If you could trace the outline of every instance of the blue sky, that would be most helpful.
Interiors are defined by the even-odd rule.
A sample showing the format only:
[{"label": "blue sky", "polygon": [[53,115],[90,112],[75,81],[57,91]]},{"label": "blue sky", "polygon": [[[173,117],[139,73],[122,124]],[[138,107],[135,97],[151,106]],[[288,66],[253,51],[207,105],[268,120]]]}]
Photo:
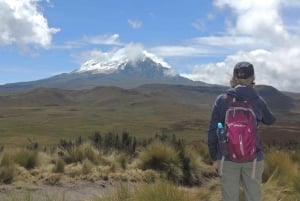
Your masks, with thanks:
[{"label": "blue sky", "polygon": [[64,72],[70,72],[78,68],[86,61],[90,59],[99,59],[105,54],[112,54],[116,51],[128,47],[142,48],[167,62],[173,70],[191,79],[212,83],[228,85],[234,64],[239,61],[246,60],[254,64],[256,75],[256,83],[271,85],[281,90],[300,92],[300,32],[300,0],[188,0],[184,1],[174,0],[154,0],[150,1],[130,0],[0,0],[0,84],[41,79]]}]

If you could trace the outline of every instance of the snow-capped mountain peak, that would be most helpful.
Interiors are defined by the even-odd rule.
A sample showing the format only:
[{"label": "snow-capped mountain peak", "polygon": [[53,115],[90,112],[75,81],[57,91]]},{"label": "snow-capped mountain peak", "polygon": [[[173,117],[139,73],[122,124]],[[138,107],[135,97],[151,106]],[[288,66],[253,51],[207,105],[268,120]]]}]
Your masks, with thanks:
[{"label": "snow-capped mountain peak", "polygon": [[170,65],[155,55],[144,50],[141,46],[137,45],[129,45],[124,48],[119,49],[115,51],[103,53],[104,52],[97,52],[93,54],[93,58],[83,63],[79,69],[75,70],[75,73],[89,72],[96,73],[110,74],[124,69],[126,65],[131,64],[129,65],[138,67],[137,63],[145,62],[145,61],[149,60],[159,68],[163,68],[166,75],[170,76],[176,74],[175,72],[170,69]]},{"label": "snow-capped mountain peak", "polygon": [[[99,86],[114,86],[124,88],[132,88],[147,84],[165,84],[188,85],[199,85],[199,83],[186,78],[181,76],[171,69],[169,65],[161,59],[145,50],[139,46],[133,45],[110,52],[103,52],[96,50],[81,55],[85,57],[85,62],[78,69],[68,73],[63,73],[47,78],[30,82],[18,83],[11,85],[5,87],[8,93],[11,89],[26,90],[30,90],[39,87],[59,88],[66,89],[87,89]],[[206,83],[200,83],[202,85]]]},{"label": "snow-capped mountain peak", "polygon": [[90,71],[96,73],[102,73],[107,74],[112,73],[123,67],[127,62],[126,60],[122,61],[124,60],[106,61],[106,62],[104,61],[100,62],[94,59],[92,59],[87,61],[75,72],[79,72],[78,73]]}]

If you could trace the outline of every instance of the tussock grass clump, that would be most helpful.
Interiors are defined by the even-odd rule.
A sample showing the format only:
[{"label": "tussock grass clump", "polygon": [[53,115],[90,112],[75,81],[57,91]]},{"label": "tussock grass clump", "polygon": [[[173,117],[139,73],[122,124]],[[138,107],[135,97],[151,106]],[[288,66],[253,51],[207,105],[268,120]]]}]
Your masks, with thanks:
[{"label": "tussock grass clump", "polygon": [[15,162],[21,166],[27,169],[28,170],[35,168],[38,164],[38,151],[36,150],[18,150],[14,157],[15,158]]},{"label": "tussock grass clump", "polygon": [[182,168],[182,164],[180,160],[178,151],[175,150],[174,147],[168,144],[163,144],[162,142],[156,141],[149,145],[140,153],[139,158],[139,167],[144,170],[148,169],[152,169],[158,171],[160,171],[166,178],[175,182],[176,182],[180,181],[183,175]]},{"label": "tussock grass clump", "polygon": [[[300,200],[300,187],[299,180],[300,182],[299,167],[299,163],[291,156],[293,156],[289,151],[269,150],[266,155],[265,160],[265,170],[263,175],[263,179],[265,182],[263,185],[265,190],[266,196],[276,196],[276,200],[281,200],[285,201],[294,200]],[[274,199],[269,199],[272,200]]]},{"label": "tussock grass clump", "polygon": [[92,170],[94,166],[93,164],[89,159],[85,159],[83,162],[82,167],[82,174],[86,175],[92,172]]},{"label": "tussock grass clump", "polygon": [[300,164],[300,148],[291,152],[291,159],[296,163]]},{"label": "tussock grass clump", "polygon": [[0,182],[5,183],[10,183],[12,182],[15,175],[15,164],[11,153],[9,152],[4,152],[3,154],[2,152],[0,167]]},{"label": "tussock grass clump", "polygon": [[195,146],[197,151],[202,158],[203,162],[210,165],[212,162],[209,152],[209,150],[206,142],[201,142]]},{"label": "tussock grass clump", "polygon": [[279,184],[284,185],[290,184],[293,180],[299,174],[298,171],[297,166],[292,160],[289,153],[282,151],[278,151],[274,150],[267,153],[265,159],[265,168],[263,177],[264,181],[266,181],[271,178],[275,178],[278,180]]},{"label": "tussock grass clump", "polygon": [[[14,178],[15,177],[16,177],[20,174],[22,174],[19,167],[21,167],[29,171],[33,171],[31,170],[38,166],[38,160],[39,162],[38,155],[38,151],[36,150],[20,149],[11,150],[13,149],[8,149],[1,154],[0,173],[0,181],[3,183],[12,183]],[[34,173],[36,172],[31,172],[32,175],[36,174]]]},{"label": "tussock grass clump", "polygon": [[194,201],[195,200],[208,201],[217,201],[221,200],[221,186],[220,179],[218,178],[212,178],[204,185],[206,186],[196,189],[197,192],[195,192],[193,197],[195,197]]},{"label": "tussock grass clump", "polygon": [[293,189],[288,186],[283,186],[278,183],[278,180],[274,179],[270,179],[265,183],[263,184],[262,189],[262,200],[265,201],[273,200],[288,201],[296,201],[300,199],[300,195],[294,192]]},{"label": "tussock grass clump", "polygon": [[52,171],[54,173],[64,173],[65,169],[65,163],[63,159],[62,158],[58,158],[55,160],[55,164]]},{"label": "tussock grass clump", "polygon": [[138,167],[143,170],[150,169],[158,171],[167,179],[176,183],[191,186],[196,185],[200,185],[203,176],[202,173],[208,170],[207,166],[200,156],[197,149],[191,146],[187,146],[182,142],[178,143],[177,140],[172,140],[170,141],[163,140],[161,141],[158,140],[154,141],[143,150],[140,154],[138,158]]},{"label": "tussock grass clump", "polygon": [[82,162],[84,161],[82,160],[89,159],[93,164],[98,165],[100,160],[100,156],[99,152],[92,147],[89,143],[83,143],[78,145],[74,144],[67,146],[67,148],[63,147],[63,149],[61,146],[62,151],[61,154],[62,152],[61,156],[65,162],[65,163],[69,164],[73,163]]},{"label": "tussock grass clump", "polygon": [[84,145],[82,149],[83,149],[83,151],[85,158],[86,158],[91,162],[96,165],[100,164],[99,163],[99,159],[100,157],[99,152],[94,149],[90,144],[85,144],[87,145]]},{"label": "tussock grass clump", "polygon": [[64,155],[63,157],[64,161],[68,164],[80,162],[85,158],[84,155],[84,154],[83,150],[78,147],[75,148],[70,152],[69,153]]},{"label": "tussock grass clump", "polygon": [[196,150],[191,147],[186,146],[181,149],[179,153],[182,166],[183,175],[181,183],[185,185],[189,185],[191,186],[196,185],[200,185],[201,183],[201,177],[202,177],[201,173],[202,171],[204,172],[206,168],[207,165],[205,165],[201,158],[197,153]]}]

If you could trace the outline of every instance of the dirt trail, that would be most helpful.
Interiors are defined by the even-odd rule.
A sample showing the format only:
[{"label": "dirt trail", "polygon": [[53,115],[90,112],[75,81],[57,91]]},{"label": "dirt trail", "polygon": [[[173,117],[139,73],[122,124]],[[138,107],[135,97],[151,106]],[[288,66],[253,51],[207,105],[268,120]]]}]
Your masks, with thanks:
[{"label": "dirt trail", "polygon": [[112,192],[114,188],[114,184],[103,180],[94,182],[83,180],[76,180],[78,181],[66,182],[60,183],[56,185],[49,185],[44,182],[40,182],[36,184],[22,182],[17,184],[0,185],[0,201],[9,201],[26,200],[25,198],[30,195],[30,201],[77,201],[96,201],[100,198]]}]

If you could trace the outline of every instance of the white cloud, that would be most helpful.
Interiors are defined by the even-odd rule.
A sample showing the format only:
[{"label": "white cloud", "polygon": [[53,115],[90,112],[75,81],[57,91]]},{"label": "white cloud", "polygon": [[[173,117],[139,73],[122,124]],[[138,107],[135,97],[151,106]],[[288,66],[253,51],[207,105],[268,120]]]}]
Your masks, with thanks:
[{"label": "white cloud", "polygon": [[[229,80],[231,79],[233,68],[236,63],[240,61],[251,61],[255,67],[256,75],[257,80],[259,80],[259,76],[257,75],[262,75],[258,72],[263,69],[261,68],[257,69],[257,63],[262,62],[266,59],[270,53],[264,50],[255,50],[257,51],[248,52],[240,52],[235,55],[228,56],[223,62],[205,64],[199,65],[194,68],[192,73],[188,74],[183,74],[183,76],[187,77],[193,80],[200,80],[209,83],[216,84],[229,85]],[[257,62],[253,62],[253,58],[258,60]]]},{"label": "white cloud", "polygon": [[83,39],[82,41],[87,43],[99,45],[121,45],[120,41],[119,40],[119,34],[114,34],[110,35],[102,35],[92,36],[88,37],[88,36],[83,37]]},{"label": "white cloud", "polygon": [[300,85],[299,81],[299,76],[298,72],[300,72],[298,63],[300,62],[300,48],[293,48],[288,50],[284,49],[272,52],[267,51],[262,49],[258,49],[250,52],[240,52],[234,55],[228,56],[223,62],[217,63],[204,64],[195,67],[192,73],[188,74],[183,74],[183,76],[187,77],[194,80],[200,80],[205,82],[225,85],[229,86],[229,81],[232,75],[233,68],[236,63],[240,61],[250,61],[254,66],[255,70],[256,84],[262,84],[271,85],[281,90],[292,91],[299,91]]},{"label": "white cloud", "polygon": [[188,77],[194,80],[199,80],[211,83],[228,85],[232,74],[232,70],[235,64],[240,61],[248,61],[254,64],[256,75],[256,83],[271,85],[281,90],[292,91],[300,91],[300,83],[298,80],[300,69],[300,37],[288,31],[292,25],[285,24],[282,17],[284,6],[300,6],[299,1],[270,0],[266,1],[256,0],[247,1],[225,0],[215,0],[215,5],[220,8],[228,7],[233,15],[229,22],[225,33],[221,36],[212,36],[195,38],[194,41],[199,45],[207,45],[218,49],[222,48],[225,50],[231,48],[223,62],[196,65],[191,73],[183,74]]},{"label": "white cloud", "polygon": [[183,46],[178,45],[174,46],[171,45],[167,46],[159,46],[149,49],[157,55],[159,55],[163,57],[187,57],[203,55],[208,54],[213,52],[207,48],[203,47],[199,47],[187,46],[181,45]]},{"label": "white cloud", "polygon": [[83,36],[83,38],[77,40],[71,41],[67,41],[62,45],[53,45],[52,48],[57,49],[66,49],[81,48],[90,45],[96,45],[121,46],[124,44],[120,42],[120,39],[119,34],[105,34],[103,35],[87,36]]},{"label": "white cloud", "polygon": [[214,4],[221,8],[226,6],[230,8],[236,16],[235,21],[232,23],[234,27],[228,27],[228,32],[234,35],[249,35],[255,38],[262,38],[265,40],[274,42],[280,45],[289,42],[289,35],[284,25],[281,17],[279,12],[282,5],[282,1],[278,0],[270,0],[266,1],[256,0],[246,1],[224,0],[216,0]]},{"label": "white cloud", "polygon": [[259,48],[272,49],[273,47],[273,43],[264,39],[256,38],[250,36],[236,35],[238,36],[226,35],[224,36],[214,36],[200,37],[192,39],[190,41],[194,46],[195,48],[202,47],[208,47],[216,52],[221,52],[229,54],[232,53],[242,50],[251,50]]},{"label": "white cloud", "polygon": [[48,26],[47,19],[43,15],[38,8],[38,4],[39,0],[0,0],[0,17],[1,21],[0,32],[0,45],[9,45],[16,44],[20,46],[32,45],[30,44],[41,46],[47,48],[51,43],[52,35],[60,31],[56,28],[51,28]]},{"label": "white cloud", "polygon": [[130,60],[134,61],[143,56],[144,56],[143,54],[144,50],[144,46],[140,44],[134,43],[129,43],[123,48],[118,49],[111,52],[109,53],[113,54],[113,58],[117,58],[116,59],[123,57],[127,57]]},{"label": "white cloud", "polygon": [[141,28],[142,24],[142,22],[137,20],[133,20],[129,19],[128,22],[131,27],[135,29],[137,29]]}]

